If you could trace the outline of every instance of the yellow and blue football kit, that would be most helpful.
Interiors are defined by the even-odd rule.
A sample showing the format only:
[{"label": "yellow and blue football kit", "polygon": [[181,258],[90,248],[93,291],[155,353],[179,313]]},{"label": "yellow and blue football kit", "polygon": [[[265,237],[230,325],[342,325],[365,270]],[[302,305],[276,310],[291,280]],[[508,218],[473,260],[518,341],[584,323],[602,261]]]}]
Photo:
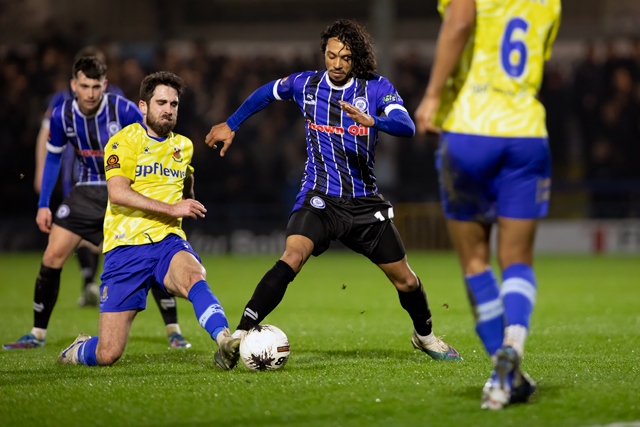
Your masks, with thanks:
[{"label": "yellow and blue football kit", "polygon": [[[552,45],[559,27],[561,6],[559,0],[476,0],[476,18],[473,32],[463,52],[461,59],[443,89],[439,108],[434,119],[434,124],[443,128],[436,164],[440,174],[441,193],[446,216],[456,220],[490,222],[498,216],[513,218],[535,218],[547,215],[550,181],[550,163],[544,107],[537,98],[543,75],[544,61],[550,57]],[[451,0],[439,0],[439,10],[443,16]]]}]

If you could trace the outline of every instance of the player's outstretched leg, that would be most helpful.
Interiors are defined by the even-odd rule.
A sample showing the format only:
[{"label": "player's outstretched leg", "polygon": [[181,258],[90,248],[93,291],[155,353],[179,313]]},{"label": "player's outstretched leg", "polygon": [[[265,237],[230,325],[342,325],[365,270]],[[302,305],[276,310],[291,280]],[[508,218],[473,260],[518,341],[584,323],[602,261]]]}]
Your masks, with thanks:
[{"label": "player's outstretched leg", "polygon": [[191,347],[191,344],[182,336],[180,328],[177,318],[177,308],[176,299],[158,288],[154,287],[151,290],[159,309],[166,327],[167,336],[171,349],[186,349]]}]

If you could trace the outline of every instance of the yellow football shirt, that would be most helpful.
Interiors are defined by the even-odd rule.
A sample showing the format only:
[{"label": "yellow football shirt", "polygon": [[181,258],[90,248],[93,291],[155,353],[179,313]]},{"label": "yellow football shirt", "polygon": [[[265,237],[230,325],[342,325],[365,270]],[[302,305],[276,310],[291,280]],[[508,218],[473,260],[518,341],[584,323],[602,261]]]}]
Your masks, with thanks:
[{"label": "yellow football shirt", "polygon": [[[473,33],[456,68],[448,80],[442,94],[440,107],[433,122],[447,131],[459,133],[509,137],[546,137],[545,110],[537,98],[543,75],[544,61],[550,58],[552,45],[555,39],[560,22],[561,8],[560,0],[476,0],[476,20]],[[443,17],[451,0],[439,0],[438,8]]]},{"label": "yellow football shirt", "polygon": [[[193,142],[186,137],[173,133],[161,141],[149,136],[145,128],[137,123],[126,127],[111,137],[105,148],[105,169],[107,180],[114,176],[123,176],[132,180],[131,188],[146,197],[174,205],[182,199],[185,177],[194,172],[190,164],[193,153]],[[140,245],[158,242],[172,233],[187,239],[182,227],[182,219],[156,213],[143,211],[115,204],[109,201],[105,215],[103,252],[107,252],[119,246],[128,245]]]}]

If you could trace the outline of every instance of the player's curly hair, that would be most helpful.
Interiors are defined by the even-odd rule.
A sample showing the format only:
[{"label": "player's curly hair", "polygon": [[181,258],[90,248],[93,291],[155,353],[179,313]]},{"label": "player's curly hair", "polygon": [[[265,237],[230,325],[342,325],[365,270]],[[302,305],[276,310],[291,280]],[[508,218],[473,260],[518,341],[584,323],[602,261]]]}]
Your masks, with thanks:
[{"label": "player's curly hair", "polygon": [[178,97],[182,96],[186,88],[186,84],[182,78],[171,72],[165,71],[160,71],[146,76],[141,83],[139,96],[142,101],[149,103],[157,86],[162,85],[174,88],[178,92]]},{"label": "player's curly hair", "polygon": [[321,49],[324,55],[329,38],[337,38],[351,50],[352,63],[353,69],[352,73],[359,78],[367,78],[377,71],[377,63],[373,49],[373,40],[365,28],[353,20],[345,19],[339,19],[324,29],[321,35]]}]

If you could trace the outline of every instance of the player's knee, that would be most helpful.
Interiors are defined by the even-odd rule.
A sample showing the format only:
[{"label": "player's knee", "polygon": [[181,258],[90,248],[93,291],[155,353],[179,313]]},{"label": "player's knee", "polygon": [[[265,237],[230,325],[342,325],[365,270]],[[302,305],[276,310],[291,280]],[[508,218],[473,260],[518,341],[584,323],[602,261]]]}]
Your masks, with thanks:
[{"label": "player's knee", "polygon": [[99,365],[103,366],[107,366],[112,365],[119,360],[123,353],[123,349],[110,347],[104,348],[97,347],[96,352],[96,358]]},{"label": "player's knee", "polygon": [[281,260],[288,264],[292,268],[296,274],[300,271],[307,258],[303,253],[299,251],[294,250],[292,251],[286,251],[281,258]]},{"label": "player's knee", "polygon": [[43,256],[42,262],[46,267],[53,268],[62,268],[67,256],[59,251],[54,250],[47,248]]}]

